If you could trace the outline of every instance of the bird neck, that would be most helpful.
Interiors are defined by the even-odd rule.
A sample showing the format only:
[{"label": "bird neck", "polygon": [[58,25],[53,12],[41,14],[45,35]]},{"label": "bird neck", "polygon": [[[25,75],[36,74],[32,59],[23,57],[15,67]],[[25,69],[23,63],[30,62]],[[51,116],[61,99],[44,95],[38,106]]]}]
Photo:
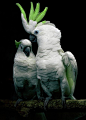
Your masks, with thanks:
[{"label": "bird neck", "polygon": [[48,44],[47,46],[47,44],[39,46],[38,47],[38,51],[39,53],[43,53],[48,51],[52,52],[51,51],[55,52],[56,50],[56,52],[61,49],[62,49],[59,41],[57,44]]},{"label": "bird neck", "polygon": [[62,56],[59,54],[59,51],[62,49],[60,44],[59,43],[57,44],[52,47],[51,48],[49,44],[48,46],[44,48],[43,46],[39,46],[38,49],[37,53],[36,58],[41,57],[41,58],[45,56],[49,56],[58,55]]}]

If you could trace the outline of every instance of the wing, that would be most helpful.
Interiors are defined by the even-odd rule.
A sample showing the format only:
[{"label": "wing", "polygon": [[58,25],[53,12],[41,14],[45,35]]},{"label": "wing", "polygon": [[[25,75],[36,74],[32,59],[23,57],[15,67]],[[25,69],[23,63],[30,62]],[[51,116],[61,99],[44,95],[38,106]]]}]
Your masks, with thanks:
[{"label": "wing", "polygon": [[68,52],[65,52],[62,58],[63,58],[62,61],[63,59],[63,63],[66,69],[66,76],[70,87],[72,94],[74,91],[76,82],[78,70],[77,64],[76,60],[74,56],[71,52],[67,51]]},{"label": "wing", "polygon": [[70,52],[66,52],[68,56],[70,64],[71,70],[71,71],[73,75],[72,75],[74,82],[76,82],[78,71],[77,63],[75,58],[73,54]]}]

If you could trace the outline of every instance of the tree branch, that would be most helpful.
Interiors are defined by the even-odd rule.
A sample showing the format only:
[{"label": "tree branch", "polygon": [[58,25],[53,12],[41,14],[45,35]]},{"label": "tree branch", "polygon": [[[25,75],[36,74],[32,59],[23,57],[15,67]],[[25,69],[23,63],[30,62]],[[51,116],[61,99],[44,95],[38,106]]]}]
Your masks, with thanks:
[{"label": "tree branch", "polygon": [[[28,116],[29,113],[33,110],[38,111],[36,110],[40,111],[44,111],[44,106],[42,101],[36,100],[28,101],[24,101],[20,102],[16,108],[15,109],[14,105],[16,102],[17,101],[5,100],[0,100],[0,109],[8,108],[14,110],[16,110],[20,115],[24,117]],[[67,106],[66,110],[76,109],[79,110],[85,109],[86,111],[86,99],[82,99],[84,100],[66,100],[66,106]],[[48,104],[48,110],[62,110],[63,106],[62,107],[61,99],[53,99],[55,100],[51,100]]]}]

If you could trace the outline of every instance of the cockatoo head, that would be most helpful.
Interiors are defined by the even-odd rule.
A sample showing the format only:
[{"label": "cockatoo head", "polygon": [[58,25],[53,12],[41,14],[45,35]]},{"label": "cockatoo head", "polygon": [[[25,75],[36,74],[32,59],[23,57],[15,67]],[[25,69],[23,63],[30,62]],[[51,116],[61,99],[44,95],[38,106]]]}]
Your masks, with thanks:
[{"label": "cockatoo head", "polygon": [[27,39],[23,39],[18,42],[15,40],[15,44],[17,49],[18,47],[18,52],[22,53],[23,52],[28,58],[30,54],[30,53],[32,50],[32,46],[31,42]]},{"label": "cockatoo head", "polygon": [[60,30],[55,27],[54,24],[47,22],[47,24],[39,25],[32,31],[32,33],[35,37],[36,35],[38,46],[41,46],[51,44],[53,43],[54,44],[60,41],[61,35],[61,34]]},{"label": "cockatoo head", "polygon": [[[36,38],[37,37],[33,36],[32,31],[37,27],[35,26],[39,26],[37,25],[41,23],[37,23],[40,22],[45,15],[47,11],[48,7],[44,7],[46,8],[40,13],[39,12],[40,8],[40,4],[38,2],[34,11],[33,3],[31,1],[31,7],[29,17],[29,21],[27,20],[25,11],[24,10],[20,4],[18,3],[16,3],[16,4],[19,8],[21,12],[21,18],[23,26],[26,32],[29,33],[29,38],[31,42],[36,42]],[[45,23],[47,21],[42,21],[41,24]]]},{"label": "cockatoo head", "polygon": [[[60,30],[57,29],[54,24],[53,24],[48,21],[44,21],[40,22],[45,15],[47,11],[48,7],[45,7],[44,12],[43,10],[40,14],[39,12],[40,8],[40,4],[38,2],[34,11],[33,3],[31,1],[31,8],[29,16],[29,23],[27,20],[25,12],[21,5],[18,3],[17,4],[18,8],[19,7],[21,11],[21,17],[23,26],[26,32],[29,33],[29,38],[31,42],[37,42],[38,44],[38,46],[43,46],[45,44],[47,45],[53,42],[53,44],[55,44],[60,41],[61,35],[61,34]],[[52,38],[56,38],[57,39],[52,39]]]}]

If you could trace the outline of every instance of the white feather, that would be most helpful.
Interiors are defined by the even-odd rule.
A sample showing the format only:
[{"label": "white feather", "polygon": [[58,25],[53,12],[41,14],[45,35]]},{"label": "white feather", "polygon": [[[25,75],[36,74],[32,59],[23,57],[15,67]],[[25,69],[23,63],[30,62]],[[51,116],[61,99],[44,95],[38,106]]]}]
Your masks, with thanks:
[{"label": "white feather", "polygon": [[[25,99],[29,98],[30,100],[32,96],[33,98],[35,94],[36,95],[35,91],[36,92],[33,88],[34,85],[36,88],[37,82],[37,76],[36,63],[35,56],[31,50],[31,52],[29,57],[26,56],[20,47],[19,45],[19,47],[16,54],[14,59],[13,74],[14,84],[16,92],[16,93],[20,95],[19,90],[18,92],[18,88],[24,89],[23,88],[25,87],[24,83],[25,85],[25,81],[27,81],[27,84],[25,89],[28,89],[25,91],[23,91],[23,96]],[[27,46],[26,45],[31,47],[31,42],[29,40],[25,39],[26,40],[22,40],[21,43],[23,46]],[[32,86],[32,90],[31,88]]]},{"label": "white feather", "polygon": [[[59,30],[54,26],[47,24],[49,25],[45,24],[47,25],[40,25],[35,28],[32,33],[34,34],[35,29],[36,30],[40,32],[37,34],[38,49],[36,57],[37,71],[37,78],[41,80],[42,81],[42,85],[43,83],[48,89],[51,93],[55,91],[61,92],[59,90],[60,88],[63,96],[62,97],[66,96],[70,96],[70,90],[67,78],[66,79],[66,74],[65,67],[62,60],[62,55],[59,54],[59,50],[60,52],[62,48],[61,47],[60,42],[61,34],[60,30]],[[68,55],[70,56],[70,59],[74,58],[73,57],[72,55]],[[59,81],[60,79],[60,83],[59,85]],[[74,92],[73,90],[72,93]]]},{"label": "white feather", "polygon": [[26,21],[22,13],[21,14],[21,18],[23,26],[26,32],[28,33],[32,32],[32,31],[35,27],[37,23],[36,21],[30,20],[29,23]]}]

